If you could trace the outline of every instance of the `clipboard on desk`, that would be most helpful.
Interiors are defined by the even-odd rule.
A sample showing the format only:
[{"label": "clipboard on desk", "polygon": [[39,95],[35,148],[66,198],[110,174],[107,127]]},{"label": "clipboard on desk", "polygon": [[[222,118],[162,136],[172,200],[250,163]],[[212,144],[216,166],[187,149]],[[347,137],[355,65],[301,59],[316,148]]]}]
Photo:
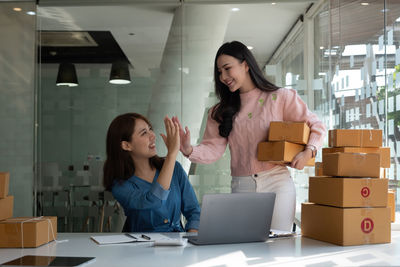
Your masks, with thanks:
[{"label": "clipboard on desk", "polygon": [[104,235],[92,236],[89,238],[99,245],[103,245],[120,244],[138,242],[150,242],[155,241],[152,238],[146,235],[142,234],[119,234],[115,235]]},{"label": "clipboard on desk", "polygon": [[104,235],[92,236],[89,238],[99,245],[103,245],[122,244],[126,243],[143,242],[153,242],[164,241],[167,239],[171,239],[166,236],[159,233],[125,233],[127,234],[108,235]]}]

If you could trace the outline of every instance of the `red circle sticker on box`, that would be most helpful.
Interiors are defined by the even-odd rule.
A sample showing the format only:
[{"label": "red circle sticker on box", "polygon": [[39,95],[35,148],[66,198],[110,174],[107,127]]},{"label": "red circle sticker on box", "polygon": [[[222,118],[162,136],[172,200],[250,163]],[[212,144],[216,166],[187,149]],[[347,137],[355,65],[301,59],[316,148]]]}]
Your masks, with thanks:
[{"label": "red circle sticker on box", "polygon": [[374,224],[372,220],[373,219],[367,218],[365,218],[361,223],[361,229],[364,233],[368,233],[372,232],[373,228],[374,228]]},{"label": "red circle sticker on box", "polygon": [[363,187],[361,190],[361,195],[365,198],[369,196],[370,194],[370,189],[367,187]]}]

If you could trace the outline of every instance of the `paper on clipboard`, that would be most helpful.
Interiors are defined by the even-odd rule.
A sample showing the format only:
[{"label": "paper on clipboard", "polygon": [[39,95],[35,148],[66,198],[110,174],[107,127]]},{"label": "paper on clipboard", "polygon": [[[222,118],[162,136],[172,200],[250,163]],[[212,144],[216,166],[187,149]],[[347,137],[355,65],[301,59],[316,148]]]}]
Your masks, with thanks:
[{"label": "paper on clipboard", "polygon": [[90,238],[96,243],[100,245],[115,244],[131,243],[136,242],[154,242],[172,240],[172,239],[164,235],[157,233],[144,233],[146,234],[138,233],[125,233],[127,234],[107,235],[91,236]]},{"label": "paper on clipboard", "polygon": [[100,245],[109,244],[114,244],[125,243],[136,242],[136,238],[135,240],[133,237],[123,234],[120,234],[116,235],[107,235],[93,236],[89,237],[95,242]]}]

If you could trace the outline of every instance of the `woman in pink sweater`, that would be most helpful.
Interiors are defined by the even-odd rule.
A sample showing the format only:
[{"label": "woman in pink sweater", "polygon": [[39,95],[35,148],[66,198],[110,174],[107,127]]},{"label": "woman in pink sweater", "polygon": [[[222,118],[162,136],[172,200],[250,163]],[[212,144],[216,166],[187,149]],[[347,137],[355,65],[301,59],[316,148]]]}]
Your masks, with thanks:
[{"label": "woman in pink sweater", "polygon": [[[294,220],[296,201],[296,194],[294,184],[287,167],[257,160],[257,146],[259,142],[266,141],[269,127],[271,121],[283,121],[306,122],[311,129],[309,140],[305,150],[296,155],[290,166],[297,169],[301,170],[309,159],[315,157],[316,151],[321,147],[326,130],[323,124],[316,115],[309,111],[306,105],[293,89],[279,88],[265,79],[253,55],[245,45],[236,41],[221,45],[215,57],[214,72],[215,90],[220,102],[210,109],[204,135],[201,144],[193,147],[190,143],[190,131],[186,126],[184,131],[180,125],[181,146],[180,150],[191,161],[197,163],[211,163],[217,161],[223,154],[228,143],[231,157],[232,192],[276,192],[276,197],[271,229],[290,231]],[[174,116],[173,120],[180,124],[178,118]]]}]

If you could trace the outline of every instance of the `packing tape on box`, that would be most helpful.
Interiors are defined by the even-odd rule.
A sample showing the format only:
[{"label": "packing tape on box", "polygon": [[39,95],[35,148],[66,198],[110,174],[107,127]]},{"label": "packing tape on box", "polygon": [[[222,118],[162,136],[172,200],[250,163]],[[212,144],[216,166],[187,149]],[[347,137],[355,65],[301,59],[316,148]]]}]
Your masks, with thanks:
[{"label": "packing tape on box", "polygon": [[367,157],[367,153],[354,153],[352,154],[357,154],[358,159],[357,157],[357,159],[360,161],[365,161]]},{"label": "packing tape on box", "polygon": [[369,233],[371,232],[366,233],[364,229],[363,231],[363,227],[365,227],[366,222],[364,221],[368,220],[372,221],[374,220],[370,218],[373,216],[369,216],[373,214],[373,209],[371,208],[362,208],[361,211],[362,219],[359,226],[361,231],[363,232],[363,239],[365,244],[369,244],[375,241],[374,233]]},{"label": "packing tape on box", "polygon": [[364,129],[366,130],[361,130],[360,139],[360,147],[363,147],[364,144],[363,143],[364,132],[367,132],[367,135],[369,135],[369,141],[371,141],[372,143],[373,138],[372,129]]},{"label": "packing tape on box", "polygon": [[372,214],[373,208],[367,207],[363,208],[361,208],[361,215],[365,217]]},{"label": "packing tape on box", "polygon": [[[20,247],[24,248],[24,237],[23,224],[27,222],[38,221],[46,220],[48,223],[49,227],[51,230],[52,237],[55,242],[57,243],[61,243],[69,241],[70,240],[64,239],[66,240],[57,240],[55,237],[53,226],[50,219],[48,218],[44,218],[44,216],[39,216],[41,217],[35,217],[25,220],[24,219],[22,222],[20,218],[11,218],[6,220],[9,221],[13,221],[21,224],[21,242],[22,246]],[[50,236],[49,231],[47,231],[48,235],[48,242],[46,243],[50,242]]]},{"label": "packing tape on box", "polygon": [[374,234],[372,233],[370,234],[365,234],[363,235],[363,239],[365,244],[369,244],[374,243],[375,239]]},{"label": "packing tape on box", "polygon": [[[369,179],[362,179],[361,184],[362,188],[361,188],[360,192],[362,199],[363,206],[364,205],[371,206],[371,198],[369,197],[372,192],[371,193],[372,179],[367,178]],[[368,196],[363,196],[363,189],[366,187],[368,191]]]}]

